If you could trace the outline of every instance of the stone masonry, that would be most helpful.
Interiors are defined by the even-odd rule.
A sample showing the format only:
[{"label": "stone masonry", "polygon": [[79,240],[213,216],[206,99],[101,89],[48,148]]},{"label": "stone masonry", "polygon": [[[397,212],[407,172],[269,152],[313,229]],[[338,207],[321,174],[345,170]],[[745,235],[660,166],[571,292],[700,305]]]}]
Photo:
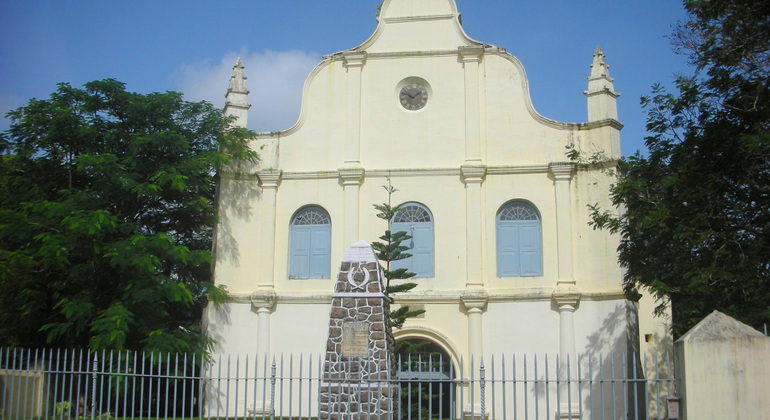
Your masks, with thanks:
[{"label": "stone masonry", "polygon": [[399,394],[390,323],[390,300],[386,294],[386,279],[370,245],[362,240],[350,246],[341,264],[332,298],[326,354],[320,394],[320,406],[319,419],[341,420],[363,418],[393,419],[398,411]]}]

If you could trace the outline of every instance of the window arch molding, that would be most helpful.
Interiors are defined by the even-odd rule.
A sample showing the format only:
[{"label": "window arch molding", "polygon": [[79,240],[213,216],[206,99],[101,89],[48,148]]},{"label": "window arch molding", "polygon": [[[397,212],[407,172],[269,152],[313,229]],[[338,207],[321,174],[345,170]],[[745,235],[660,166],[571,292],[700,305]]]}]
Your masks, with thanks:
[{"label": "window arch molding", "polygon": [[406,202],[399,205],[400,209],[393,217],[391,221],[391,228],[392,232],[404,231],[413,237],[401,244],[409,247],[409,253],[413,255],[408,258],[391,262],[391,270],[405,268],[409,271],[416,273],[415,277],[424,278],[434,277],[434,261],[435,257],[434,244],[434,216],[427,206],[416,202]]},{"label": "window arch molding", "polygon": [[328,213],[323,207],[316,205],[307,205],[297,210],[290,220],[289,257],[289,279],[303,279],[318,278],[325,279],[330,278],[331,244],[331,219]]},{"label": "window arch molding", "polygon": [[533,277],[542,275],[542,225],[540,213],[534,205],[524,200],[510,200],[499,208],[496,215],[496,242],[497,276],[502,277]]}]

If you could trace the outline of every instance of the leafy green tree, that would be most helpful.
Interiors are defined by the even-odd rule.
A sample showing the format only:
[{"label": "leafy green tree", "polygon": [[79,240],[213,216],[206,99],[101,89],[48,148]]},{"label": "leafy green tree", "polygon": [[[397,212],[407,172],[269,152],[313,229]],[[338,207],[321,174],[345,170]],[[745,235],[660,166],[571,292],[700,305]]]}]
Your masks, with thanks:
[{"label": "leafy green tree", "polygon": [[199,328],[202,310],[210,299],[221,301],[226,292],[211,283],[211,243],[216,214],[214,205],[216,170],[234,159],[254,161],[258,156],[246,146],[255,133],[231,126],[232,121],[208,102],[186,102],[178,92],[142,94],[127,92],[123,83],[109,79],[85,84],[83,90],[63,83],[47,100],[30,100],[26,105],[8,114],[13,122],[0,141],[0,272],[0,345],[39,346],[46,344],[104,349],[136,349],[152,351],[206,351],[211,343]]},{"label": "leafy green tree", "polygon": [[648,289],[661,305],[671,302],[674,334],[680,336],[713,310],[719,310],[758,328],[770,320],[770,172],[770,3],[747,0],[688,0],[684,2],[690,20],[678,26],[671,40],[679,51],[687,54],[698,71],[693,75],[676,78],[677,93],[669,93],[659,86],[641,101],[648,111],[646,147],[650,150],[647,157],[638,153],[619,163],[619,181],[611,191],[614,203],[625,210],[619,216],[592,206],[594,226],[620,232],[622,237],[619,253],[620,262],[626,268],[625,287],[632,295],[636,288]]},{"label": "leafy green tree", "polygon": [[[402,209],[398,206],[392,206],[391,201],[392,195],[398,190],[391,185],[388,177],[388,185],[382,187],[388,192],[388,202],[373,205],[378,212],[377,217],[386,221],[388,227],[384,234],[378,238],[384,242],[374,241],[372,245],[378,259],[383,263],[385,275],[388,281],[387,294],[391,296],[396,293],[407,292],[417,286],[414,282],[393,283],[393,281],[406,280],[410,279],[416,275],[405,268],[391,270],[391,262],[408,258],[413,256],[408,252],[409,248],[402,243],[412,238],[404,231],[391,232],[392,218]],[[417,316],[425,312],[424,310],[411,311],[408,306],[402,306],[398,309],[391,312],[391,323],[394,328],[401,328],[406,320],[411,317]]]}]

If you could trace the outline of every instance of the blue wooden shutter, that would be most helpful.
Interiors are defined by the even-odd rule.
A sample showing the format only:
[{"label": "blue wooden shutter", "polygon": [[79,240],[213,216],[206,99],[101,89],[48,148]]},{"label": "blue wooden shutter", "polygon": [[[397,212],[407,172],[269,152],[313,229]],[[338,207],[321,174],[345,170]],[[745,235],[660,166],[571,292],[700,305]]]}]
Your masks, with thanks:
[{"label": "blue wooden shutter", "polygon": [[542,266],[541,261],[542,251],[540,226],[539,221],[520,221],[519,232],[521,260],[521,276],[537,276],[542,275]]},{"label": "blue wooden shutter", "polygon": [[[405,268],[409,271],[414,272],[413,263],[413,258],[412,257],[408,258],[394,261],[391,261],[390,266],[390,270],[394,270],[398,269]],[[391,226],[391,228],[393,233],[402,231],[409,233],[409,228],[406,224],[394,223]],[[413,249],[415,244],[414,242],[414,238],[404,241],[400,244],[409,248],[406,252],[410,254],[414,254]]]},{"label": "blue wooden shutter", "polygon": [[410,233],[413,237],[413,246],[411,250],[412,255],[412,270],[416,273],[416,277],[433,277],[434,248],[433,239],[433,227],[432,223],[416,223],[414,227],[414,231]]},{"label": "blue wooden shutter", "polygon": [[290,278],[298,278],[300,279],[309,278],[310,270],[311,226],[291,226],[290,251],[290,265],[289,274]]},{"label": "blue wooden shutter", "polygon": [[310,278],[330,278],[330,250],[331,241],[330,235],[331,231],[329,225],[314,225],[312,229],[310,256]]},{"label": "blue wooden shutter", "polygon": [[497,228],[497,256],[498,276],[502,277],[507,276],[518,276],[520,272],[519,227],[513,223],[504,221],[499,221]]}]

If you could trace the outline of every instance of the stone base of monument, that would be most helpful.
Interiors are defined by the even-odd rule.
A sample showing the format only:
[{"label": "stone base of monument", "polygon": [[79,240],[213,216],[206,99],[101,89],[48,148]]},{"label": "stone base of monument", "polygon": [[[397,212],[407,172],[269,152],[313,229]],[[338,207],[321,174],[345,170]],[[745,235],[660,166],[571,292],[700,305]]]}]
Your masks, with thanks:
[{"label": "stone base of monument", "polygon": [[327,345],[320,390],[320,404],[319,419],[340,420],[366,418],[392,419],[397,417],[400,391],[395,373],[396,369],[390,323],[390,300],[386,295],[386,281],[372,249],[367,242],[359,241],[348,250],[342,262],[332,298]]},{"label": "stone base of monument", "polygon": [[357,384],[343,384],[327,384],[321,387],[322,402],[320,406],[319,419],[342,420],[356,420],[360,418],[383,419],[393,419],[397,417],[400,388],[396,385],[384,383],[382,385],[369,383]]}]

